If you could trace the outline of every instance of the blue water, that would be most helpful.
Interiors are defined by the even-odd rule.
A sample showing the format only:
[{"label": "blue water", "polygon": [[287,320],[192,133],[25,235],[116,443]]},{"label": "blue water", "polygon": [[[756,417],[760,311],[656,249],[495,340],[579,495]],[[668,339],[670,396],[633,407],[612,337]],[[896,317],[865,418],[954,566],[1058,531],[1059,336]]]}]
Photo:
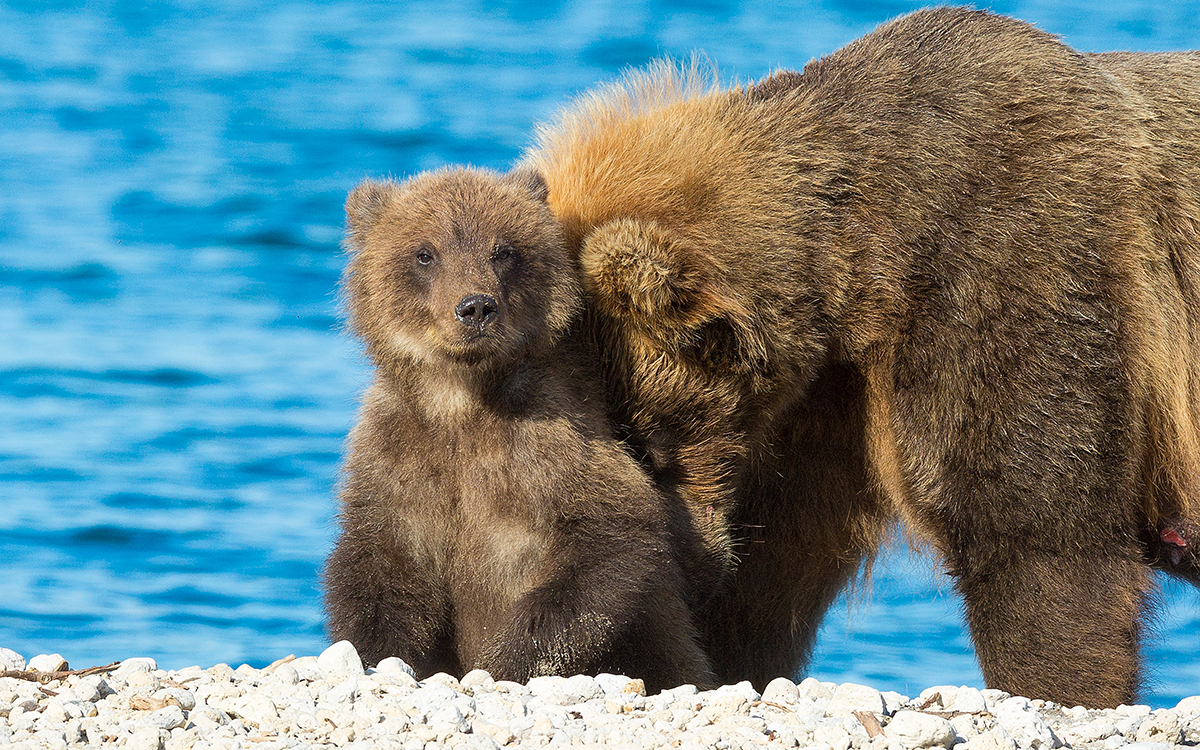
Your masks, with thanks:
[{"label": "blue water", "polygon": [[[706,51],[731,78],[752,79],[830,51],[916,4],[886,0],[802,3],[764,8],[725,2],[556,2],[532,8],[516,2],[422,3],[195,3],[9,2],[0,5],[0,645],[25,653],[60,652],[78,667],[147,654],[166,667],[267,662],[288,653],[311,654],[323,648],[317,572],[331,545],[338,455],[368,373],[357,346],[342,336],[334,291],[344,259],[338,247],[344,196],[363,176],[399,176],[453,162],[505,168],[528,142],[533,126],[576,94],[654,56]],[[877,566],[874,583],[840,600],[823,628],[811,673],[824,679],[859,681],[910,695],[935,683],[982,685],[957,603],[934,563],[899,549]],[[1200,4],[1105,0],[1083,4],[1003,2],[992,8],[1030,20],[1084,50],[1200,48]],[[1147,649],[1153,706],[1200,692],[1200,598],[1192,588],[1167,584],[1157,630]]]}]

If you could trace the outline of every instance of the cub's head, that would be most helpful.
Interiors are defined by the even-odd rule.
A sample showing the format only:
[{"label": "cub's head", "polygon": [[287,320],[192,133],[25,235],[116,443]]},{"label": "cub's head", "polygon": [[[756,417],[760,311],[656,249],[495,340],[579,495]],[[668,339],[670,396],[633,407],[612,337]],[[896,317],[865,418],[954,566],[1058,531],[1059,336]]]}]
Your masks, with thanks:
[{"label": "cub's head", "polygon": [[736,348],[722,352],[722,358],[740,358],[746,365],[765,356],[758,325],[743,296],[732,292],[721,260],[677,232],[652,220],[621,218],[602,223],[585,237],[580,254],[580,264],[586,288],[598,311],[658,349],[679,351],[699,346],[728,345]]},{"label": "cub's head", "polygon": [[534,346],[550,344],[568,327],[581,303],[576,270],[566,253],[560,228],[545,203],[545,184],[533,172],[515,172],[505,175],[481,170],[451,169],[422,174],[400,183],[366,181],[353,190],[347,201],[347,247],[353,256],[342,285],[354,329],[367,342],[369,352],[378,362],[455,362],[467,365],[503,362]]}]

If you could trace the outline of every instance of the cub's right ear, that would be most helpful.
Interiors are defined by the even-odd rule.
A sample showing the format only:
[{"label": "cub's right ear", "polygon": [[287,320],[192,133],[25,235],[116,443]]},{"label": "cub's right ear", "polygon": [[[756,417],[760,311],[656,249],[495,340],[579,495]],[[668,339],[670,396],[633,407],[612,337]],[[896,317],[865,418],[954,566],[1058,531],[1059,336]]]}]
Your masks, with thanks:
[{"label": "cub's right ear", "polygon": [[541,202],[546,202],[548,197],[548,186],[542,174],[534,168],[529,166],[520,166],[505,174],[502,179],[509,183],[526,190],[537,200]]},{"label": "cub's right ear", "polygon": [[363,246],[368,232],[377,222],[390,197],[396,189],[395,183],[364,180],[349,195],[345,205],[348,240],[353,250]]}]

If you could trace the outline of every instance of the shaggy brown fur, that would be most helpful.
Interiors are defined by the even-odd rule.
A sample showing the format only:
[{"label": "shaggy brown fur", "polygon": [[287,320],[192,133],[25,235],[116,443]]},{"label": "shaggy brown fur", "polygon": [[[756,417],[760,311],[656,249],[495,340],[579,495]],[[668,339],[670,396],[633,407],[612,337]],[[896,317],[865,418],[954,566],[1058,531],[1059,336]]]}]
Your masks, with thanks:
[{"label": "shaggy brown fur", "polygon": [[544,202],[544,185],[522,176],[460,170],[425,174],[402,184],[365,182],[348,197],[348,246],[354,255],[343,284],[353,323],[377,369],[352,436],[345,467],[341,537],[325,571],[329,635],[351,640],[368,661],[400,655],[422,675],[485,668],[496,678],[524,681],[535,675],[616,672],[642,677],[654,689],[713,679],[690,616],[673,545],[686,544],[668,506],[639,466],[610,436],[595,352],[578,333],[580,302],[577,270],[565,251],[561,233]]},{"label": "shaggy brown fur", "polygon": [[1070,704],[1112,705],[1133,699],[1137,682],[1137,649],[1152,565],[1197,581],[1200,511],[1200,54],[1082,55],[1026,24],[982,12],[942,8],[902,17],[797,73],[783,71],[751,87],[720,90],[705,75],[660,64],[586,98],[545,131],[524,162],[545,176],[551,207],[581,263],[605,341],[612,401],[662,479],[689,503],[714,557],[732,571],[706,618],[710,648],[722,681],[751,676],[757,683],[800,667],[828,601],[879,544],[893,515],[936,547],[957,584],[988,685]]}]

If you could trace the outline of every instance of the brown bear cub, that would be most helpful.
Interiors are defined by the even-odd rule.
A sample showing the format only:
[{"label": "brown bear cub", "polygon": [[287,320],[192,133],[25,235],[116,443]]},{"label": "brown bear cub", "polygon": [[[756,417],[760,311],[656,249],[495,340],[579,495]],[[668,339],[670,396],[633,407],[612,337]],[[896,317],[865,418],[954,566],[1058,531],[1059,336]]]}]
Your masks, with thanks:
[{"label": "brown bear cub", "polygon": [[536,675],[614,672],[640,677],[652,688],[711,682],[711,671],[692,624],[676,546],[684,542],[671,510],[641,468],[609,433],[595,348],[579,333],[581,306],[578,272],[544,200],[544,184],[529,175],[457,170],[424,174],[403,183],[365,181],[348,197],[348,246],[353,256],[343,283],[353,325],[375,366],[375,377],[350,438],[342,496],[341,536],[324,572],[331,638],[350,640],[370,663],[394,654],[411,664],[419,675],[484,668],[497,679],[524,681]]},{"label": "brown bear cub", "polygon": [[544,131],[523,163],[543,174],[570,252],[579,258],[604,342],[611,402],[665,485],[686,499],[714,557],[728,561],[722,591],[698,617],[721,681],[750,677],[757,683],[800,668],[826,605],[879,544],[894,516],[938,550],[964,599],[978,657],[989,686],[1067,704],[1112,705],[1133,700],[1138,678],[1138,647],[1154,566],[1199,581],[1200,514],[1200,57],[1197,53],[1083,55],[1024,23],[982,12],[943,8],[909,14],[797,72],[780,72],[750,87],[718,88],[711,77],[661,64],[586,98]]}]

